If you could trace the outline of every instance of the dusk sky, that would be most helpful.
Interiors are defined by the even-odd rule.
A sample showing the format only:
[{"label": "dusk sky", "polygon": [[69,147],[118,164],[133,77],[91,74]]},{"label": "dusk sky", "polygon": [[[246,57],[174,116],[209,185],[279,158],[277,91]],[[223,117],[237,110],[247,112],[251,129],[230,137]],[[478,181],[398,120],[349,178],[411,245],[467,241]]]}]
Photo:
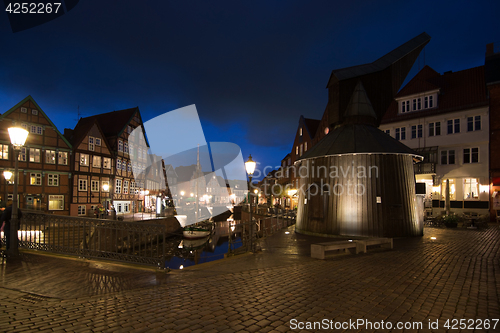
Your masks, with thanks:
[{"label": "dusk sky", "polygon": [[[326,85],[332,70],[371,62],[424,31],[432,37],[406,81],[426,64],[439,72],[456,71],[483,65],[486,44],[494,42],[496,47],[500,47],[500,1],[233,1],[105,1],[79,1],[77,6],[59,18],[31,29],[13,33],[5,12],[0,14],[0,40],[2,60],[0,64],[0,113],[5,112],[28,95],[32,96],[61,132],[76,125],[79,109],[82,117],[139,106],[144,122],[172,110],[193,104],[197,107],[207,142],[231,142],[240,146],[245,160],[250,153],[262,168],[267,165],[276,166],[291,149],[300,116],[320,119],[327,103]],[[185,128],[185,135],[190,136],[190,128]]]}]

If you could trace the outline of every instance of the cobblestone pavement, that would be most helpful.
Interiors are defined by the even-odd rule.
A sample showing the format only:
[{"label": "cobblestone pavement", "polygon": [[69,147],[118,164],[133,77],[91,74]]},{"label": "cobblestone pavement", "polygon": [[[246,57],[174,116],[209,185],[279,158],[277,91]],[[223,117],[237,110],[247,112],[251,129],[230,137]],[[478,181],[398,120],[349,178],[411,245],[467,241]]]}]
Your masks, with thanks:
[{"label": "cobblestone pavement", "polygon": [[[243,255],[178,271],[166,273],[90,261],[38,255],[32,252],[24,252],[20,262],[8,262],[0,267],[0,331],[19,332],[31,330],[49,332],[280,332],[291,331],[329,331],[376,332],[400,322],[407,325],[422,325],[420,331],[446,332],[445,323],[456,324],[456,332],[463,324],[478,331],[500,332],[500,323],[493,329],[495,322],[491,321],[489,330],[484,328],[486,319],[500,319],[499,301],[500,281],[499,249],[500,229],[495,225],[483,230],[425,228],[423,238],[394,239],[394,250],[374,249],[365,254],[333,254],[322,260],[310,259],[309,246],[320,239],[295,234],[292,227],[266,239],[262,245],[263,251],[257,254]],[[348,325],[362,319],[372,323],[358,326]],[[308,327],[307,323],[319,322],[328,327]],[[418,329],[393,329],[384,331],[414,332]],[[430,330],[429,325],[437,322],[438,328]]]}]

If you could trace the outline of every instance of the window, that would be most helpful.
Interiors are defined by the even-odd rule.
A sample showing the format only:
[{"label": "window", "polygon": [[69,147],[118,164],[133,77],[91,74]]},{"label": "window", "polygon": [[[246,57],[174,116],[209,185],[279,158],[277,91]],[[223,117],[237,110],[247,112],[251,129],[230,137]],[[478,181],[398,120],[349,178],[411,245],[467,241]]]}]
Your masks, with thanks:
[{"label": "window", "polygon": [[8,159],[9,157],[9,145],[5,144],[0,144],[0,159]]},{"label": "window", "polygon": [[30,173],[30,185],[42,185],[41,177],[41,173]]},{"label": "window", "polygon": [[49,195],[49,200],[48,198],[49,204],[49,210],[63,210],[64,208],[64,195]]},{"label": "window", "polygon": [[448,120],[447,123],[448,131],[447,135],[448,134],[460,133],[460,119],[456,119],[452,120]]},{"label": "window", "polygon": [[436,122],[434,123],[429,123],[429,136],[437,136],[441,134],[440,131],[440,122]]},{"label": "window", "polygon": [[85,179],[79,179],[79,185],[78,190],[81,191],[87,191],[87,180]]},{"label": "window", "polygon": [[413,106],[412,110],[415,110],[413,111],[417,110],[417,100],[415,99],[413,99]]},{"label": "window", "polygon": [[132,132],[132,128],[129,124],[127,127],[127,133],[131,134],[130,133]]},{"label": "window", "polygon": [[[449,192],[450,200],[456,200],[456,195],[455,180],[453,179],[449,179]],[[443,202],[446,198],[446,180],[443,180],[442,185],[442,189],[441,193]]]},{"label": "window", "polygon": [[463,152],[463,163],[478,163],[479,148],[465,148]]},{"label": "window", "polygon": [[32,134],[36,134],[41,135],[43,134],[43,130],[41,126],[31,125],[30,127],[30,131]]},{"label": "window", "polygon": [[30,162],[33,162],[40,163],[40,149],[32,148],[30,148],[29,154],[29,158]]},{"label": "window", "polygon": [[419,138],[423,137],[422,136],[422,125],[413,125],[412,127],[412,131],[411,135],[412,139]]},{"label": "window", "polygon": [[100,168],[101,166],[101,156],[95,156],[94,154],[93,158],[93,162],[92,164],[94,168]]},{"label": "window", "polygon": [[129,181],[127,180],[126,179],[123,183],[123,194],[128,194],[129,191],[128,187],[129,185]]},{"label": "window", "polygon": [[99,138],[95,138],[95,145],[97,146],[101,146],[101,139]]},{"label": "window", "polygon": [[467,120],[467,131],[477,131],[481,129],[481,116],[476,116],[474,117],[468,117]]},{"label": "window", "polygon": [[86,206],[84,205],[79,205],[78,208],[78,215],[81,216],[85,216],[86,214]]},{"label": "window", "polygon": [[61,165],[67,165],[68,161],[68,152],[59,152],[58,155],[58,163]]},{"label": "window", "polygon": [[27,153],[27,152],[26,148],[22,147],[24,148],[21,148],[18,159],[20,161],[26,161]]},{"label": "window", "polygon": [[128,142],[124,142],[124,153],[129,153],[129,147]]},{"label": "window", "polygon": [[300,147],[299,152],[300,152],[299,156],[302,156],[303,152],[303,144],[301,144]]},{"label": "window", "polygon": [[303,135],[302,131],[302,127],[300,128],[299,129],[299,136],[302,136]]},{"label": "window", "polygon": [[109,192],[109,181],[102,181],[102,184],[103,192]]},{"label": "window", "polygon": [[34,109],[31,110],[32,115],[38,115],[38,110]]},{"label": "window", "polygon": [[118,158],[116,164],[117,170],[121,170],[122,165],[122,161],[119,159]]},{"label": "window", "polygon": [[124,141],[120,140],[118,142],[118,150],[119,152],[123,152],[123,142]]},{"label": "window", "polygon": [[433,96],[431,96],[433,95],[429,96],[429,108],[433,108]]},{"label": "window", "polygon": [[403,101],[401,103],[401,112],[404,113],[406,112],[406,103],[407,102]]},{"label": "window", "polygon": [[27,108],[25,107],[21,107],[21,113],[27,113]]},{"label": "window", "polygon": [[47,185],[50,186],[59,186],[59,175],[55,174],[48,174],[47,177]]},{"label": "window", "polygon": [[428,108],[428,96],[425,96],[424,99],[424,107],[425,109]]},{"label": "window", "polygon": [[420,110],[421,108],[421,98],[418,98],[417,101],[417,110]]},{"label": "window", "polygon": [[299,153],[299,148],[300,147],[296,146],[296,155],[300,154]]},{"label": "window", "polygon": [[122,193],[121,192],[122,184],[122,180],[120,179],[116,179],[115,193],[118,194]]},{"label": "window", "polygon": [[103,168],[107,169],[111,169],[111,158],[104,157],[103,160]]},{"label": "window", "polygon": [[80,165],[83,166],[89,166],[89,155],[87,154],[80,154]]},{"label": "window", "polygon": [[132,171],[132,165],[129,161],[127,164],[127,171],[130,172]]},{"label": "window", "polygon": [[95,138],[90,136],[89,137],[89,143],[88,148],[90,151],[94,151],[95,149]]},{"label": "window", "polygon": [[396,128],[395,131],[395,136],[396,140],[405,140],[406,138],[405,126],[401,128]]},{"label": "window", "polygon": [[464,200],[471,199],[478,199],[479,197],[479,183],[477,179],[471,178],[465,178],[464,181],[463,194],[464,192]]},{"label": "window", "polygon": [[94,192],[98,192],[99,190],[99,181],[97,180],[91,180],[91,191]]},{"label": "window", "polygon": [[46,150],[45,154],[46,156],[46,163],[49,164],[55,164],[56,162],[56,152],[53,150]]},{"label": "window", "polygon": [[442,151],[441,152],[441,164],[444,165],[451,164],[455,164],[455,150],[444,150]]},{"label": "window", "polygon": [[390,135],[390,130],[385,130],[385,133],[389,135]]}]

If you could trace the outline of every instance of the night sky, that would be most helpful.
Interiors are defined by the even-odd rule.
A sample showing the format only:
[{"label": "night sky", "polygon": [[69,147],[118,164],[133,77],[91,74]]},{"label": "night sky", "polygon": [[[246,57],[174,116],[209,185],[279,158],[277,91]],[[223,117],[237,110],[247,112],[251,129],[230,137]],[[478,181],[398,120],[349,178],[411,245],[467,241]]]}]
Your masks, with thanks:
[{"label": "night sky", "polygon": [[371,62],[422,32],[428,33],[432,38],[410,73],[411,78],[425,63],[439,72],[460,70],[483,65],[486,44],[494,42],[500,46],[500,1],[268,1],[178,1],[84,0],[62,17],[28,30],[13,33],[5,12],[0,13],[0,113],[6,111],[28,95],[33,97],[61,132],[76,125],[79,109],[82,117],[132,107],[139,106],[144,121],[178,108],[195,104],[201,119],[207,141],[233,142],[241,147],[244,159],[250,154],[263,166],[276,166],[291,149],[300,116],[320,119],[327,103],[326,86],[331,70]]}]

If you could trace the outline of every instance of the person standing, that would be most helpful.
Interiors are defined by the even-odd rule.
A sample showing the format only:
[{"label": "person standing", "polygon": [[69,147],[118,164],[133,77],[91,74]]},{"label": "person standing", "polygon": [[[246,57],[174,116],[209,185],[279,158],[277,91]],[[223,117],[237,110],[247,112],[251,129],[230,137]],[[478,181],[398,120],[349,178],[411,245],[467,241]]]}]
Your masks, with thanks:
[{"label": "person standing", "polygon": [[[11,227],[10,223],[12,215],[12,205],[11,205],[5,209],[2,214],[0,218],[0,223],[2,223],[2,225],[0,229],[0,231],[3,231],[6,239],[6,249],[9,250],[10,246],[10,233]],[[18,207],[18,231],[20,228],[20,224],[19,222],[22,217],[22,213],[20,209]]]}]

